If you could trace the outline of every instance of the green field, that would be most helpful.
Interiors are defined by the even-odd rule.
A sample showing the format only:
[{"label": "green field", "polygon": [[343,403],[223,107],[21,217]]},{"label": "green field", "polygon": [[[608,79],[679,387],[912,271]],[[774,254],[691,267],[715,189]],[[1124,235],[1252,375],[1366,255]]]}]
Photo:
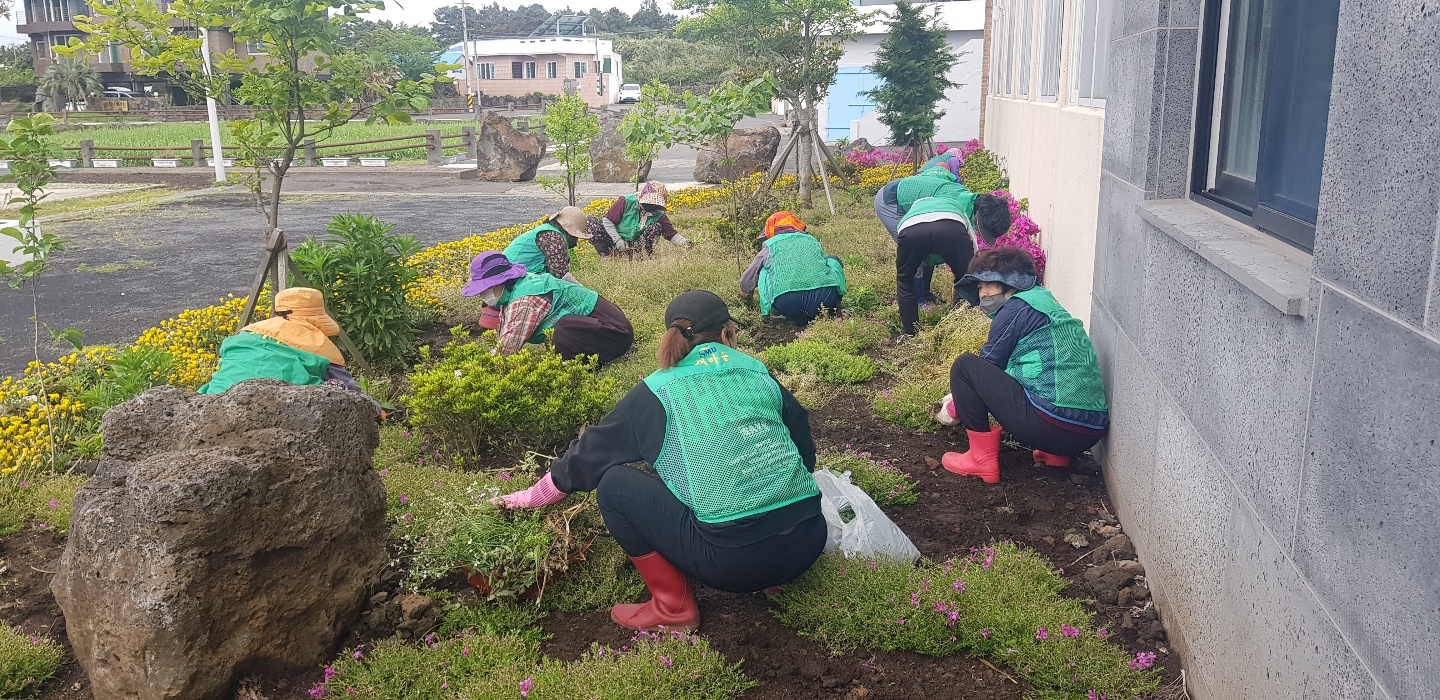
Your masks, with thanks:
[{"label": "green field", "polygon": [[[138,161],[148,161],[152,154],[115,151],[108,151],[106,147],[125,147],[176,148],[173,157],[189,157],[191,140],[200,139],[209,144],[209,126],[202,122],[188,122],[123,126],[89,127],[64,130],[54,137],[60,146],[78,147],[82,140],[92,140],[96,147],[95,157],[121,157]],[[459,134],[464,126],[476,126],[474,121],[444,121],[397,125],[352,123],[342,126],[319,144],[365,140],[425,133],[429,129],[438,129],[445,134]],[[329,149],[332,153],[373,147],[386,147],[415,143],[414,148],[377,155],[390,157],[393,161],[423,161],[427,156],[420,141]],[[228,131],[222,123],[222,145],[229,146],[234,142]],[[458,153],[463,149],[446,145],[445,154]],[[67,152],[68,159],[78,157],[78,152]],[[321,156],[328,152],[322,148]]]}]

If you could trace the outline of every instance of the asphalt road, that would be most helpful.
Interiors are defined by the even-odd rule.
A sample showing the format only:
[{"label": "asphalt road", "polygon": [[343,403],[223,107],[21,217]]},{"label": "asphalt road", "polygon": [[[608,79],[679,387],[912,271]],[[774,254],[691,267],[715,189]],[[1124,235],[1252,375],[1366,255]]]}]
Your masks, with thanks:
[{"label": "asphalt road", "polygon": [[[46,229],[67,239],[67,249],[55,255],[39,286],[39,319],[55,328],[74,326],[85,331],[88,344],[114,344],[132,342],[142,331],[184,310],[215,304],[225,293],[244,294],[261,261],[264,220],[247,195],[212,193],[187,200],[44,224]],[[293,244],[324,231],[324,224],[337,213],[371,213],[429,245],[540,217],[556,207],[555,201],[543,197],[472,193],[376,192],[370,195],[304,195],[282,205],[282,225]],[[30,295],[0,288],[0,376],[19,373],[32,358]],[[68,346],[51,343],[43,326],[41,356],[48,360],[68,352]]]}]

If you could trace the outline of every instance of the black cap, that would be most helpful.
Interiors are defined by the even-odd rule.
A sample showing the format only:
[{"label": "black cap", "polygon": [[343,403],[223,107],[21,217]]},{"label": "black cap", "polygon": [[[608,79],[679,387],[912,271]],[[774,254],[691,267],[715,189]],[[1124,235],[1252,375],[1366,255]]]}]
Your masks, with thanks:
[{"label": "black cap", "polygon": [[674,321],[682,319],[690,321],[690,326],[685,334],[688,338],[693,333],[710,331],[718,329],[731,319],[727,304],[717,294],[703,290],[689,290],[676,297],[666,308],[665,321],[667,328],[674,327]]}]

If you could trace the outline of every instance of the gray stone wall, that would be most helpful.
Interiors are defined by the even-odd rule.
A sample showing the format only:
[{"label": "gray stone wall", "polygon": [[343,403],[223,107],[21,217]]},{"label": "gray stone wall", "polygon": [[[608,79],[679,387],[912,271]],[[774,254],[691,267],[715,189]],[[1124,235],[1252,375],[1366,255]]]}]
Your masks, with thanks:
[{"label": "gray stone wall", "polygon": [[1097,450],[1112,495],[1145,564],[1174,646],[1185,661],[1192,696],[1198,700],[1261,698],[1431,698],[1440,696],[1440,669],[1433,641],[1440,615],[1440,206],[1440,14],[1428,0],[1343,0],[1315,253],[1299,257],[1309,268],[1310,289],[1304,316],[1287,314],[1140,214],[1146,202],[1187,197],[1201,0],[1118,0],[1112,42],[1091,329],[1112,405],[1112,433]]}]

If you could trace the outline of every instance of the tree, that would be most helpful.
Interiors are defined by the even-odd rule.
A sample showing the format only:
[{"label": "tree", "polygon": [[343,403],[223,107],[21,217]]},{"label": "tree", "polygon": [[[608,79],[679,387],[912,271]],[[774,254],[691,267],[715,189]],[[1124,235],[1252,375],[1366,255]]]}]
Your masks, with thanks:
[{"label": "tree", "polygon": [[622,39],[615,42],[615,49],[623,57],[626,82],[642,84],[657,81],[666,85],[705,89],[717,86],[723,81],[728,73],[739,69],[740,63],[733,49],[725,45],[705,42],[692,42],[668,36],[654,36],[638,39]]},{"label": "tree", "polygon": [[801,203],[805,207],[813,207],[812,159],[817,130],[815,105],[825,97],[834,81],[844,44],[856,36],[863,22],[873,16],[859,11],[846,0],[677,0],[675,8],[699,12],[697,16],[682,23],[680,30],[688,34],[733,45],[746,60],[741,74],[769,74],[777,91],[790,106],[796,118],[795,140],[799,150]]},{"label": "tree", "polygon": [[33,61],[33,53],[28,43],[0,46],[0,85],[35,85],[35,79]]},{"label": "tree", "polygon": [[[467,6],[466,19],[471,39],[486,37],[527,36],[544,22],[552,14],[540,4],[520,6],[513,10],[503,8],[495,1],[489,5]],[[434,20],[430,26],[430,33],[442,47],[453,46],[461,41],[462,35],[461,7],[452,5],[439,8],[434,12]]]},{"label": "tree", "polygon": [[61,110],[63,119],[67,123],[70,104],[80,102],[103,92],[104,87],[97,71],[89,65],[83,56],[66,56],[52,62],[38,83],[38,90],[53,107]]},{"label": "tree", "polygon": [[542,118],[545,130],[546,140],[553,144],[555,157],[560,161],[563,171],[563,176],[541,176],[541,183],[554,191],[566,193],[570,206],[576,205],[576,185],[581,176],[592,168],[589,147],[592,139],[600,131],[598,115],[589,114],[584,101],[573,95],[565,95],[552,104]]},{"label": "tree", "polygon": [[[370,10],[384,8],[380,0],[196,0],[172,4],[163,12],[153,0],[92,0],[93,17],[75,17],[75,25],[87,38],[56,50],[66,54],[98,50],[113,42],[132,49],[132,65],[142,74],[153,75],[164,72],[178,80],[192,95],[221,97],[231,93],[231,74],[241,75],[240,86],[232,91],[235,101],[253,108],[254,116],[228,125],[244,159],[254,170],[252,190],[267,221],[267,241],[280,229],[281,186],[296,154],[307,140],[321,141],[356,117],[393,123],[409,123],[408,110],[426,109],[436,82],[449,80],[433,74],[418,80],[399,80],[393,85],[373,81],[350,63],[331,59],[344,50],[340,42],[346,28]],[[238,44],[263,43],[268,51],[263,57],[240,56],[232,49],[216,56],[213,76],[195,69],[204,64],[201,38],[171,30],[173,21],[192,27],[228,27]],[[270,187],[267,197],[262,185],[267,174]]]},{"label": "tree", "polygon": [[441,47],[426,31],[417,27],[390,28],[381,26],[361,37],[354,46],[356,51],[386,62],[395,68],[401,78],[414,81],[423,80],[424,76],[435,73],[435,66]]},{"label": "tree", "polygon": [[939,24],[938,13],[930,13],[904,0],[897,0],[889,24],[889,34],[881,43],[871,70],[883,81],[880,86],[862,94],[876,101],[879,121],[890,130],[892,145],[910,146],[917,164],[922,161],[921,146],[934,139],[936,121],[946,113],[936,107],[944,97],[946,90],[958,86],[946,76],[960,56],[948,45],[945,27]]}]

